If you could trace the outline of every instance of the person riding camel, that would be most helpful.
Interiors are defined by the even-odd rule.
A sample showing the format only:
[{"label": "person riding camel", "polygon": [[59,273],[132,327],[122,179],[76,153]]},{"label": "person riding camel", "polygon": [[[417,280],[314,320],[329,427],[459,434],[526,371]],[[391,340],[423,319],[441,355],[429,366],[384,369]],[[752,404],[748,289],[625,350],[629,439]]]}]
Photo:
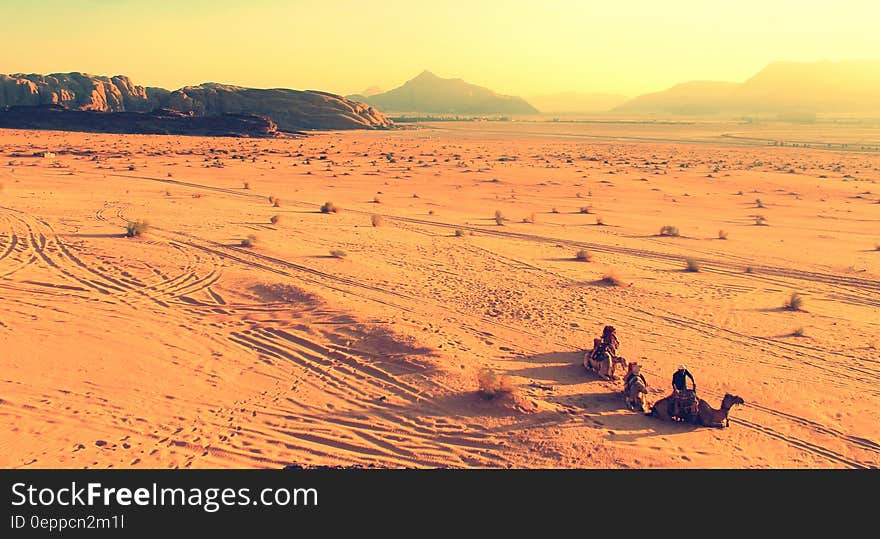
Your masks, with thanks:
[{"label": "person riding camel", "polygon": [[[600,338],[594,338],[593,347],[585,357],[585,367],[591,369],[589,362],[595,362],[600,355],[604,353],[604,346]],[[587,358],[590,361],[586,361]]]},{"label": "person riding camel", "polygon": [[673,416],[680,417],[681,407],[688,398],[687,389],[687,378],[690,378],[693,388],[693,394],[696,394],[696,387],[695,380],[692,374],[687,370],[686,365],[681,364],[678,369],[673,375],[672,381],[673,391],[672,395],[673,399]]},{"label": "person riding camel", "polygon": [[620,343],[616,335],[616,330],[613,326],[607,325],[603,328],[602,342],[606,349],[610,353],[612,357],[616,357],[618,348]]}]

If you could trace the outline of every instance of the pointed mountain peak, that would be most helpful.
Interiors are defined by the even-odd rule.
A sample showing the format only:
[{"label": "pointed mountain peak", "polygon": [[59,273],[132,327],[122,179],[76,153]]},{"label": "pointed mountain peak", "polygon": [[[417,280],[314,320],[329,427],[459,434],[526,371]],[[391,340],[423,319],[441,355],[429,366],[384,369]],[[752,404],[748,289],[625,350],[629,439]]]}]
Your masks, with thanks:
[{"label": "pointed mountain peak", "polygon": [[428,70],[424,70],[412,80],[435,80],[440,78],[432,72]]}]

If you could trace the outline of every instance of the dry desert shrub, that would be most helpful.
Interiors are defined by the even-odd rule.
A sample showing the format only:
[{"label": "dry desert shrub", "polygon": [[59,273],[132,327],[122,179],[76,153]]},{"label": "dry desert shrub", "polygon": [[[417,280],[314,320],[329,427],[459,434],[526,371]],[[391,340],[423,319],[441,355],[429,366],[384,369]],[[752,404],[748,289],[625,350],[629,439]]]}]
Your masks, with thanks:
[{"label": "dry desert shrub", "polygon": [[763,215],[758,215],[754,217],[755,221],[755,225],[758,226],[767,226],[766,219]]},{"label": "dry desert shrub", "polygon": [[579,211],[579,213],[584,214],[588,214],[592,213],[592,211],[591,207],[587,206],[585,207],[581,207]]},{"label": "dry desert shrub", "polygon": [[523,223],[529,223],[534,224],[536,220],[535,214],[533,213],[528,216],[529,217],[524,217],[522,220]]},{"label": "dry desert shrub", "polygon": [[338,212],[338,208],[331,202],[325,202],[321,207],[320,209],[321,213],[336,213]]},{"label": "dry desert shrub", "polygon": [[595,224],[598,226],[604,226],[604,219],[601,217],[596,217]]},{"label": "dry desert shrub", "polygon": [[250,183],[246,181],[244,181],[243,184],[243,189],[248,190],[250,189]]},{"label": "dry desert shrub", "polygon": [[275,198],[273,203],[273,207],[280,207],[281,203],[279,198]]},{"label": "dry desert shrub", "polygon": [[670,225],[665,225],[661,227],[659,235],[662,236],[675,237],[679,237],[680,235],[679,229],[677,227]]},{"label": "dry desert shrub", "polygon": [[592,257],[591,253],[584,249],[580,249],[575,255],[575,259],[579,261],[584,261],[588,262],[591,261]]},{"label": "dry desert shrub", "polygon": [[504,375],[499,375],[489,368],[482,368],[477,375],[477,380],[479,388],[479,392],[482,397],[490,400],[503,395],[513,393],[514,387],[508,376]]},{"label": "dry desert shrub", "polygon": [[496,223],[498,226],[502,226],[504,222],[504,218],[502,213],[500,210],[496,210],[494,219]]},{"label": "dry desert shrub", "polygon": [[330,256],[341,259],[341,258],[345,258],[347,256],[347,252],[343,250],[340,249],[330,250]]},{"label": "dry desert shrub", "polygon": [[728,233],[724,230],[719,230],[718,233],[718,239],[722,240],[726,240],[728,237]]},{"label": "dry desert shrub", "polygon": [[784,305],[785,309],[793,311],[802,311],[803,309],[804,300],[802,295],[798,293],[792,293],[791,295]]},{"label": "dry desert shrub", "polygon": [[144,234],[149,230],[149,224],[145,221],[133,221],[127,223],[125,237],[136,237],[140,236]]},{"label": "dry desert shrub", "polygon": [[691,272],[699,272],[701,269],[700,263],[696,259],[692,258],[686,258],[686,271]]},{"label": "dry desert shrub", "polygon": [[256,235],[252,234],[241,240],[240,245],[247,248],[254,247],[258,243],[258,239]]},{"label": "dry desert shrub", "polygon": [[798,327],[792,332],[792,336],[798,337],[802,337],[805,336],[805,331],[803,327]]},{"label": "dry desert shrub", "polygon": [[462,229],[456,229],[455,231],[455,235],[456,237],[460,237],[464,236],[464,230]]},{"label": "dry desert shrub", "polygon": [[556,214],[560,213],[556,207],[553,207],[551,211],[551,213]]},{"label": "dry desert shrub", "polygon": [[600,279],[600,283],[610,286],[625,286],[624,282],[620,276],[613,272],[608,272]]},{"label": "dry desert shrub", "polygon": [[382,225],[383,223],[383,219],[381,215],[375,214],[371,216],[371,223],[373,227],[378,227]]},{"label": "dry desert shrub", "polygon": [[281,216],[279,215],[274,215],[270,217],[270,222],[271,224],[276,225],[280,222]]}]

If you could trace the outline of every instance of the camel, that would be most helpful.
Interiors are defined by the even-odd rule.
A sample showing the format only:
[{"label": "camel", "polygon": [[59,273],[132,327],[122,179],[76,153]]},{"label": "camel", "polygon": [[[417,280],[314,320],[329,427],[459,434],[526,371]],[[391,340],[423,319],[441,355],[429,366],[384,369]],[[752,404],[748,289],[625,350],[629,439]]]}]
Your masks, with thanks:
[{"label": "camel", "polygon": [[[735,404],[744,404],[744,400],[740,397],[732,395],[728,393],[724,397],[722,401],[720,410],[714,410],[704,399],[699,399],[699,406],[697,415],[689,419],[691,423],[702,426],[721,428],[725,426],[729,426],[729,420],[728,416],[730,408]],[[646,415],[657,417],[664,420],[670,421],[674,420],[672,416],[672,409],[673,405],[671,396],[668,396],[655,402],[651,409]]]},{"label": "camel", "polygon": [[612,380],[616,379],[615,374],[616,368],[619,364],[623,368],[627,368],[627,361],[622,357],[609,355],[607,359],[599,361],[593,360],[593,350],[588,350],[584,357],[584,366],[587,370],[595,372],[605,378]]},{"label": "camel", "polygon": [[699,423],[704,426],[721,428],[725,426],[729,426],[729,411],[732,406],[736,404],[742,405],[746,403],[741,397],[732,395],[728,393],[724,397],[722,401],[720,410],[714,410],[705,400],[699,399]]},{"label": "camel", "polygon": [[639,377],[635,377],[624,391],[626,406],[632,410],[645,412],[647,409],[647,389],[645,385]]}]

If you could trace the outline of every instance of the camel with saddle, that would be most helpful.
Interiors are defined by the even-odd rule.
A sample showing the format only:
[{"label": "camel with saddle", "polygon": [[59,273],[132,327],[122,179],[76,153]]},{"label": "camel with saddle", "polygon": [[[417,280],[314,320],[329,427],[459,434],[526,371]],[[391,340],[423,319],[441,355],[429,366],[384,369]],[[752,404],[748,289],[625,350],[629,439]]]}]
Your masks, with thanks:
[{"label": "camel with saddle", "polygon": [[722,428],[729,425],[729,412],[733,405],[745,403],[741,397],[727,393],[723,398],[719,409],[712,408],[705,400],[697,398],[695,390],[681,397],[684,401],[676,405],[674,400],[676,397],[671,395],[657,401],[645,415],[671,421],[679,421],[701,426]]},{"label": "camel with saddle", "polygon": [[632,362],[628,364],[628,371],[624,378],[624,388],[623,393],[627,407],[631,410],[644,412],[648,410],[647,395],[647,382],[644,376],[640,372],[641,366],[636,362]]},{"label": "camel with saddle", "polygon": [[589,371],[595,372],[600,376],[611,380],[615,380],[615,370],[618,365],[624,368],[628,367],[625,359],[617,355],[617,349],[619,345],[616,335],[615,329],[611,326],[605,326],[602,338],[598,338],[594,339],[593,348],[585,353],[584,360],[584,367]]}]

